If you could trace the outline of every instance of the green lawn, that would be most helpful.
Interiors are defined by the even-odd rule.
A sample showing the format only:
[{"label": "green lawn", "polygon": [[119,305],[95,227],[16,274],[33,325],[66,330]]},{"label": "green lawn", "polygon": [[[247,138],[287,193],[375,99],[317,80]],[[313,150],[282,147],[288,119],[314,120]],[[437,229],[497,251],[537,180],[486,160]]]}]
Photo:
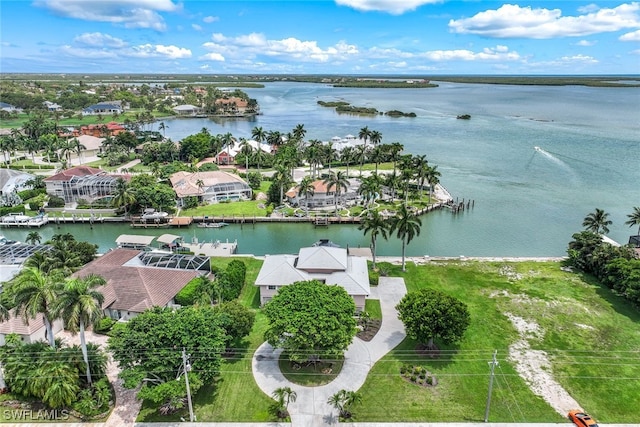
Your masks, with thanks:
[{"label": "green lawn", "polygon": [[365,302],[365,310],[363,310],[370,314],[372,320],[382,320],[382,313],[381,311],[380,300],[368,299]]},{"label": "green lawn", "polygon": [[[259,389],[253,377],[251,365],[253,353],[264,341],[263,336],[268,324],[267,318],[256,309],[256,321],[250,335],[237,346],[237,353],[232,356],[226,357],[222,363],[220,376],[215,385],[203,387],[193,398],[194,411],[198,421],[230,421],[239,422],[262,421],[273,421],[272,417],[268,411],[269,405],[274,401]],[[224,267],[233,259],[241,259],[247,266],[247,278],[245,287],[239,299],[244,304],[254,309],[259,308],[259,296],[257,287],[253,285],[263,261],[251,258],[241,257],[227,258],[217,257],[212,259],[213,266]],[[156,406],[145,402],[136,421],[179,421],[181,416],[188,418],[188,413],[186,409],[169,417],[159,415],[156,410]]]},{"label": "green lawn", "polygon": [[[254,217],[263,217],[267,216],[266,201],[260,201],[252,200],[250,201],[242,201],[226,203],[218,203],[201,206],[191,209],[185,209],[180,212],[180,216],[185,216],[202,217],[206,216],[223,217],[231,217],[235,216],[240,217],[244,216],[248,218]],[[256,191],[266,193],[270,185],[270,181],[262,181],[260,190]],[[265,208],[258,207],[265,206]]]},{"label": "green lawn", "polygon": [[[357,421],[483,421],[488,386],[488,363],[495,348],[499,359],[489,420],[495,422],[561,422],[563,418],[540,398],[534,395],[516,372],[508,356],[508,346],[518,340],[518,334],[504,313],[508,312],[537,323],[546,332],[540,340],[529,340],[532,349],[545,350],[551,361],[554,378],[592,415],[603,422],[626,423],[640,420],[640,408],[637,404],[637,394],[640,389],[640,366],[637,362],[640,345],[639,323],[640,314],[625,301],[580,275],[561,271],[559,263],[502,263],[451,262],[435,263],[417,267],[410,263],[404,276],[409,291],[425,287],[441,290],[466,302],[470,308],[472,322],[462,342],[456,346],[442,346],[440,357],[433,359],[415,353],[416,343],[409,338],[375,365],[361,391],[364,397],[363,404],[354,408]],[[436,387],[422,388],[400,379],[399,370],[403,364],[420,365],[435,373],[439,383]],[[392,275],[400,274],[396,267]]]},{"label": "green lawn", "polygon": [[[489,363],[494,350],[499,351],[489,420],[493,422],[563,422],[564,418],[533,393],[517,373],[508,357],[508,347],[520,337],[504,313],[508,312],[536,323],[547,332],[538,340],[529,340],[530,347],[547,352],[556,379],[587,411],[600,421],[610,423],[631,423],[640,419],[640,409],[637,405],[637,392],[640,388],[640,368],[638,361],[640,313],[625,301],[579,274],[562,272],[559,263],[490,263],[453,261],[431,263],[417,267],[409,263],[404,274],[397,265],[384,265],[389,275],[404,277],[409,291],[430,286],[465,301],[470,308],[472,322],[460,345],[442,346],[440,357],[431,358],[417,354],[415,341],[407,339],[374,366],[362,388],[363,403],[353,408],[356,421],[398,422],[403,421],[428,421],[435,422],[462,421],[479,422],[483,420],[488,387]],[[247,284],[238,300],[257,311],[256,323],[250,336],[238,345],[240,351],[223,363],[219,380],[215,386],[202,389],[193,400],[198,421],[271,421],[268,408],[272,400],[257,387],[251,372],[251,356],[262,343],[268,320],[260,313],[258,289],[253,285],[263,261],[236,256],[247,264]],[[422,366],[436,375],[438,386],[425,388],[401,379],[400,367],[405,364]],[[172,418],[155,415],[155,410],[144,405],[138,421],[175,421],[186,414],[186,410]],[[374,319],[380,315],[379,301],[369,300],[365,306]],[[225,266],[232,258],[213,258],[213,266]]]}]

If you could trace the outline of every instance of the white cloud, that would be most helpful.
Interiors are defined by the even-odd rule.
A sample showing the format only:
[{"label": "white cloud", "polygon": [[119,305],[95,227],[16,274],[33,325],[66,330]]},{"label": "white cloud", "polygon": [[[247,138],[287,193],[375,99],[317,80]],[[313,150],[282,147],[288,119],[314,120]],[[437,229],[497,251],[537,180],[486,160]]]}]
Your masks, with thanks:
[{"label": "white cloud", "polygon": [[582,40],[580,40],[580,41],[576,43],[576,45],[584,47],[588,47],[592,46],[596,44],[596,41]]},{"label": "white cloud", "polygon": [[224,56],[222,54],[213,52],[204,55],[199,58],[201,60],[206,60],[224,62],[225,60]]},{"label": "white cloud", "polygon": [[636,49],[638,50],[634,50],[629,53],[635,55],[640,55],[640,49]]},{"label": "white cloud", "polygon": [[557,69],[576,70],[580,70],[599,63],[599,61],[593,57],[585,55],[579,54],[578,55],[568,56],[564,56],[552,61],[546,61],[526,63],[527,67],[546,69],[553,68]]},{"label": "white cloud", "polygon": [[640,41],[640,30],[637,30],[632,32],[623,35],[619,37],[620,42],[621,41]]},{"label": "white cloud", "polygon": [[48,0],[35,0],[34,5],[46,8],[59,15],[88,21],[109,22],[122,25],[128,28],[149,28],[159,31],[166,31],[166,25],[163,18],[158,12],[173,12],[181,8],[179,4],[174,4],[172,0]]},{"label": "white cloud", "polygon": [[605,8],[579,16],[562,16],[561,9],[552,9],[521,7],[517,5],[505,4],[498,9],[481,12],[470,18],[449,21],[449,27],[452,32],[464,34],[476,34],[484,36],[500,38],[521,38],[544,39],[558,37],[577,37],[600,33],[617,31],[627,28],[635,28],[640,26],[640,3],[634,2],[627,4],[622,4],[614,8]]},{"label": "white cloud", "polygon": [[470,50],[463,49],[459,50],[437,50],[425,52],[419,56],[423,57],[433,61],[518,61],[522,59],[516,51],[510,52],[506,46],[499,45],[494,48],[485,48],[479,52],[474,52]]},{"label": "white cloud", "polygon": [[587,13],[594,12],[600,9],[599,5],[593,4],[582,6],[577,8],[578,12],[583,13]]},{"label": "white cloud", "polygon": [[103,49],[99,49],[81,48],[73,47],[69,45],[64,45],[58,48],[58,52],[63,55],[71,56],[80,58],[89,59],[100,59],[117,58],[117,54],[115,52]]},{"label": "white cloud", "polygon": [[440,2],[442,0],[335,0],[336,4],[350,7],[362,11],[381,11],[396,15],[402,14],[408,11],[412,11],[425,4],[431,4]]},{"label": "white cloud", "polygon": [[208,16],[203,18],[203,22],[207,23],[211,23],[219,21],[219,17],[213,16]]},{"label": "white cloud", "polygon": [[74,38],[74,42],[82,45],[96,47],[110,47],[119,48],[124,47],[128,44],[121,39],[105,34],[98,32],[92,33],[84,33]]},{"label": "white cloud", "polygon": [[170,45],[169,46],[161,45],[144,44],[132,47],[133,48],[123,53],[123,55],[128,56],[147,58],[150,57],[164,57],[168,59],[175,59],[188,58],[192,56],[191,50]]},{"label": "white cloud", "polygon": [[212,38],[213,42],[206,42],[201,46],[212,53],[200,58],[204,60],[217,60],[221,57],[232,57],[238,60],[242,58],[255,58],[263,55],[280,58],[284,60],[291,59],[308,62],[322,62],[343,60],[358,53],[357,47],[342,41],[325,48],[319,47],[317,41],[306,41],[291,37],[279,40],[268,40],[265,35],[260,33],[253,33],[232,37],[227,37],[219,33],[213,33]]}]

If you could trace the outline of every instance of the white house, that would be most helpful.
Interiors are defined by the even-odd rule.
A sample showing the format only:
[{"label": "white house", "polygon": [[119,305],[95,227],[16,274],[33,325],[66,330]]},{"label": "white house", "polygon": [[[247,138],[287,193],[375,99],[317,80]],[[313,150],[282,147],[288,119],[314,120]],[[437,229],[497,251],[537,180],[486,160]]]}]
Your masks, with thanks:
[{"label": "white house", "polygon": [[[335,192],[335,186],[330,188],[321,180],[313,181],[313,194],[301,194],[298,186],[293,187],[285,193],[288,202],[295,206],[304,206],[310,208],[318,208],[335,206],[335,202],[334,198]],[[338,198],[338,204],[344,204],[360,199],[357,192],[359,184],[358,180],[350,180],[346,191],[342,190]]]},{"label": "white house", "polygon": [[297,255],[267,255],[254,285],[259,287],[261,304],[265,304],[277,293],[279,288],[301,281],[317,280],[328,285],[342,286],[354,300],[357,311],[363,311],[365,306],[365,299],[370,293],[369,277],[366,258],[348,254],[347,249],[325,246],[316,246],[314,247],[301,248]]},{"label": "white house", "polygon": [[8,169],[0,169],[0,206],[12,206],[21,203],[21,201],[17,194],[17,192],[32,188],[28,183],[29,182],[34,179],[34,175],[16,170]]},{"label": "white house", "polygon": [[83,115],[114,114],[119,114],[123,113],[125,109],[122,101],[109,101],[107,102],[101,102],[90,106],[83,109],[82,112]]},{"label": "white house", "polygon": [[187,104],[183,104],[185,105],[179,105],[173,108],[173,111],[179,116],[195,116],[201,113],[202,109],[199,107],[193,105]]},{"label": "white house", "polygon": [[[10,316],[8,320],[0,323],[0,346],[5,344],[6,336],[10,334],[18,334],[24,343],[33,343],[39,341],[48,341],[48,337],[46,335],[46,329],[44,323],[44,317],[40,314],[34,319],[29,319],[28,324],[23,321],[22,317],[15,317],[15,313],[14,310],[10,310],[9,314]],[[53,322],[52,326],[54,335],[63,329],[63,321],[59,319]]]},{"label": "white house", "polygon": [[201,202],[212,203],[229,200],[233,201],[246,200],[251,200],[252,196],[252,190],[248,184],[241,178],[237,175],[228,172],[220,171],[197,172],[193,173],[182,171],[172,174],[170,180],[178,199],[178,206],[184,206],[184,198],[189,197],[197,197]]}]

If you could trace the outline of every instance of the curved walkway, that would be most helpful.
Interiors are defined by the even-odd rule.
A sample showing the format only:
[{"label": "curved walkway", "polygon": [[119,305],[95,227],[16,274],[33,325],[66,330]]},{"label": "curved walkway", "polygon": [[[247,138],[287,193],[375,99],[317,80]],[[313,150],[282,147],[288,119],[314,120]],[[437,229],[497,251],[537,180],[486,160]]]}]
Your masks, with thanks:
[{"label": "curved walkway", "polygon": [[398,318],[398,311],[394,308],[407,291],[403,278],[381,277],[378,286],[372,289],[370,298],[380,300],[383,321],[380,330],[369,343],[356,338],[346,351],[344,364],[340,373],[331,383],[317,387],[306,387],[292,383],[285,378],[278,367],[278,359],[282,349],[275,349],[267,343],[260,346],[253,355],[252,368],[255,379],[261,390],[270,396],[279,387],[291,387],[297,394],[297,400],[289,405],[292,425],[308,427],[334,425],[338,423],[337,413],[327,402],[330,396],[342,389],[357,391],[364,383],[369,371],[377,361],[394,348],[405,338],[404,326]]}]

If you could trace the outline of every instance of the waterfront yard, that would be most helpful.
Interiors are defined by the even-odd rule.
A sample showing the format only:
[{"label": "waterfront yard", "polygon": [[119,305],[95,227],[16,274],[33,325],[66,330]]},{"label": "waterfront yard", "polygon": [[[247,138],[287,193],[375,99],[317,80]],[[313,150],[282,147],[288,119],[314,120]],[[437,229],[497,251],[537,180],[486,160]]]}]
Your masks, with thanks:
[{"label": "waterfront yard", "polygon": [[[479,422],[483,421],[488,386],[489,364],[495,348],[498,360],[489,420],[495,422],[562,422],[563,417],[533,392],[516,371],[514,362],[509,356],[509,346],[522,339],[505,313],[520,317],[537,326],[539,334],[526,339],[531,349],[544,351],[550,361],[550,371],[554,377],[582,407],[604,423],[629,423],[640,419],[640,409],[636,406],[637,391],[640,387],[640,366],[638,362],[640,314],[625,301],[580,274],[562,271],[560,262],[497,263],[452,261],[427,263],[418,267],[409,261],[406,273],[400,273],[400,266],[391,266],[389,275],[404,277],[409,291],[424,287],[437,289],[459,298],[469,305],[472,322],[462,342],[456,346],[441,346],[439,356],[432,357],[416,352],[417,343],[409,338],[374,366],[362,388],[363,403],[353,407],[355,421],[468,421]],[[252,285],[263,261],[240,257],[247,265],[247,283],[239,301],[257,311],[256,323],[251,334],[240,346],[238,353],[226,358],[217,386],[203,388],[193,400],[198,421],[263,421],[271,419],[268,410],[271,399],[259,390],[250,371],[252,354],[262,341],[267,319],[260,314],[257,288]],[[402,378],[399,371],[403,365],[422,366],[435,375],[438,385],[431,387],[417,386]],[[138,421],[174,421],[186,415],[186,410],[172,417],[159,417],[152,408],[144,406]],[[375,304],[369,303],[367,307],[374,319],[379,316]],[[213,265],[225,265],[230,258],[214,258]]]},{"label": "waterfront yard", "polygon": [[[457,346],[442,347],[439,357],[432,358],[415,353],[416,343],[409,338],[375,365],[361,391],[364,397],[363,404],[354,409],[357,421],[483,421],[487,395],[489,366],[493,349],[498,350],[496,376],[489,420],[507,422],[560,422],[563,418],[533,393],[517,373],[509,356],[509,346],[522,338],[504,313],[510,313],[538,326],[536,333],[526,340],[532,349],[546,352],[551,365],[549,370],[560,384],[587,411],[596,418],[606,423],[628,423],[640,420],[640,409],[637,405],[637,391],[640,387],[640,365],[638,361],[640,345],[639,323],[640,315],[630,304],[580,274],[562,271],[560,262],[536,263],[434,262],[417,267],[410,263],[404,276],[409,291],[425,287],[437,289],[461,299],[469,305],[472,321],[463,341]],[[435,387],[419,387],[402,379],[398,373],[403,364],[421,365],[435,374],[439,384]],[[398,267],[391,275],[400,275]]]}]

